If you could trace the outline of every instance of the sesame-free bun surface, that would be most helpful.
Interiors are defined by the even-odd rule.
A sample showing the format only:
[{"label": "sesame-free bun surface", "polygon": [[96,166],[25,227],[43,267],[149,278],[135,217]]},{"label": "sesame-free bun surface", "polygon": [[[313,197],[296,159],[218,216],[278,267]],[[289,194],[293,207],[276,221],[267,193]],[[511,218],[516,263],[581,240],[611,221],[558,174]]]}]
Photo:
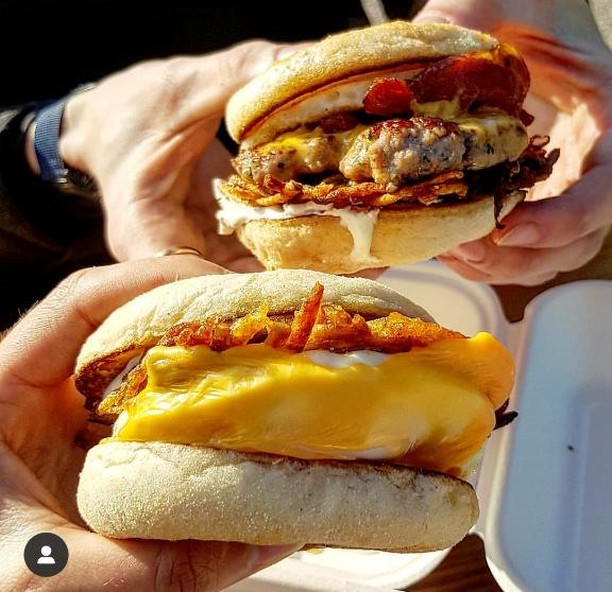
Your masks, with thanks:
[{"label": "sesame-free bun surface", "polygon": [[126,363],[141,351],[155,344],[164,333],[179,323],[201,323],[209,319],[231,320],[252,312],[265,304],[270,315],[293,313],[309,295],[317,282],[324,286],[323,300],[341,305],[349,312],[373,316],[382,316],[392,311],[429,321],[434,321],[425,310],[398,292],[373,280],[362,278],[341,277],[304,269],[296,270],[279,270],[255,273],[211,275],[189,278],[163,285],[137,297],[113,312],[84,343],[77,360],[76,369],[77,386],[85,396],[94,397],[99,394]]},{"label": "sesame-free bun surface", "polygon": [[449,547],[461,540],[476,521],[478,514],[476,495],[471,485],[454,477],[385,464],[309,461],[183,445],[154,442],[139,443],[108,440],[89,450],[80,479],[77,500],[82,517],[93,530],[107,536],[122,538],[191,539],[240,541],[255,544],[303,544],[401,551],[429,551]]},{"label": "sesame-free bun surface", "polygon": [[[380,25],[355,29],[331,35],[280,60],[233,95],[228,103],[225,116],[228,132],[237,143],[247,140],[256,143],[269,140],[272,135],[297,124],[319,119],[330,110],[344,110],[361,108],[364,91],[381,72],[399,72],[413,64],[443,57],[478,51],[485,51],[500,45],[496,39],[484,33],[449,24],[435,23],[414,23],[398,20]],[[330,84],[330,93],[319,94]]]},{"label": "sesame-free bun surface", "polygon": [[[354,237],[337,216],[306,216],[280,220],[264,219],[252,220],[237,228],[237,235],[241,241],[267,269],[290,268],[307,268],[337,274],[353,273],[363,269],[384,267],[427,260],[447,251],[462,243],[481,238],[489,234],[495,227],[494,201],[493,197],[444,205],[420,206],[402,209],[381,209],[375,222],[369,258],[354,254]],[[523,198],[523,194],[517,191],[508,196],[499,217],[503,219]]]}]

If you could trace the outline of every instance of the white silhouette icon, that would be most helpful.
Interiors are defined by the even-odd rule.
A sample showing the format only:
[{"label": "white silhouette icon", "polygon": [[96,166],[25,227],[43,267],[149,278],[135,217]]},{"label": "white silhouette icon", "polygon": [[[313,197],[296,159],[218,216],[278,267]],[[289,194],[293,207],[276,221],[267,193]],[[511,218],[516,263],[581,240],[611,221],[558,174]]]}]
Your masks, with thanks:
[{"label": "white silhouette icon", "polygon": [[50,546],[46,545],[41,547],[41,557],[38,557],[37,564],[55,564],[55,559],[51,556],[52,550]]}]

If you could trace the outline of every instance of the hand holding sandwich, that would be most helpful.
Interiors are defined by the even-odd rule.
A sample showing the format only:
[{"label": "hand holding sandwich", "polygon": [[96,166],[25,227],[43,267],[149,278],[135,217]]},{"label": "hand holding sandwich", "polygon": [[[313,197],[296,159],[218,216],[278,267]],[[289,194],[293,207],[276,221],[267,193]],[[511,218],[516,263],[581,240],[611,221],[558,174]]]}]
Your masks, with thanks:
[{"label": "hand holding sandwich", "polygon": [[[92,89],[70,96],[64,111],[59,147],[61,157],[73,168],[86,173],[96,181],[102,197],[105,214],[107,243],[113,255],[121,261],[150,255],[176,245],[188,245],[206,253],[207,257],[222,265],[249,266],[250,261],[238,261],[247,254],[237,241],[217,236],[210,187],[210,177],[227,166],[228,154],[220,142],[215,140],[227,98],[261,69],[271,64],[276,58],[281,46],[262,41],[241,43],[225,50],[196,57],[180,57],[142,62],[105,78]],[[35,170],[38,163],[31,147],[30,162]],[[35,135],[31,125],[30,140]]]},{"label": "hand holding sandwich", "polygon": [[[0,344],[0,537],[3,541],[3,559],[0,565],[0,581],[11,590],[25,590],[34,585],[42,589],[91,590],[107,586],[120,590],[164,590],[184,586],[201,590],[218,590],[280,558],[293,549],[285,547],[255,547],[232,543],[136,541],[115,541],[106,539],[83,528],[75,504],[75,491],[89,436],[85,430],[87,423],[82,397],[76,392],[71,378],[75,357],[85,338],[115,308],[141,292],[178,278],[224,271],[195,257],[170,257],[79,272],[69,277],[13,328]],[[42,532],[52,532],[62,537],[68,546],[69,557],[66,569],[52,578],[38,578],[27,570],[23,558],[24,545],[32,536]]]},{"label": "hand holding sandwich", "polygon": [[515,283],[536,285],[550,279],[560,272],[574,269],[584,264],[598,252],[612,222],[612,138],[610,134],[612,123],[612,61],[610,52],[601,39],[586,2],[560,0],[535,3],[521,0],[516,2],[469,0],[461,2],[430,0],[418,16],[417,21],[445,21],[486,31],[515,46],[521,52],[531,73],[530,92],[527,96],[526,108],[534,117],[533,127],[539,134],[550,135],[552,145],[561,147],[560,156],[549,178],[540,182],[529,192],[525,201],[503,220],[504,228],[493,232],[489,237],[463,245],[446,253],[441,259],[465,278],[497,284]]},{"label": "hand holding sandwich", "polygon": [[523,105],[531,81],[528,69],[517,48],[483,32],[447,23],[415,23],[399,20],[331,35],[280,60],[236,92],[227,103],[225,117],[228,133],[239,145],[231,177],[215,179],[220,234],[236,234],[267,268],[305,268],[343,274],[431,259],[462,244],[489,236],[535,184],[549,177],[559,154],[559,147],[551,146],[548,137],[532,132],[533,117]]},{"label": "hand holding sandwich", "polygon": [[267,272],[202,276],[169,283],[143,294],[115,310],[86,340],[77,359],[74,384],[86,399],[92,422],[113,426],[111,435],[89,450],[78,482],[77,503],[81,516],[93,531],[114,538],[238,541],[258,545],[282,545],[302,541],[304,545],[419,552],[448,548],[462,539],[478,518],[478,504],[471,480],[490,433],[513,419],[506,411],[514,379],[514,362],[502,344],[485,331],[470,337],[439,325],[423,308],[392,288],[365,278],[345,277],[306,270],[276,270]]}]

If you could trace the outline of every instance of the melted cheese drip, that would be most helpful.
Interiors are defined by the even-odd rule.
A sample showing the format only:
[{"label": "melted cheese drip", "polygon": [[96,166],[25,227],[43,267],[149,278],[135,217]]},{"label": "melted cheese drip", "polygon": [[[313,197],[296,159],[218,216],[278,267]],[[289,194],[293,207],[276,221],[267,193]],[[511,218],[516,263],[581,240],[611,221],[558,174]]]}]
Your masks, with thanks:
[{"label": "melted cheese drip", "polygon": [[128,402],[116,426],[114,438],[122,440],[177,442],[250,452],[263,452],[309,459],[403,458],[403,462],[414,466],[455,473],[481,448],[495,425],[494,411],[508,396],[513,381],[513,364],[508,352],[490,334],[482,333],[472,338],[441,341],[428,347],[377,358],[350,354],[340,364],[330,352],[291,353],[259,344],[232,348],[217,353],[202,345],[191,348],[158,346],[150,349],[143,361],[148,374],[148,385],[138,396]]}]

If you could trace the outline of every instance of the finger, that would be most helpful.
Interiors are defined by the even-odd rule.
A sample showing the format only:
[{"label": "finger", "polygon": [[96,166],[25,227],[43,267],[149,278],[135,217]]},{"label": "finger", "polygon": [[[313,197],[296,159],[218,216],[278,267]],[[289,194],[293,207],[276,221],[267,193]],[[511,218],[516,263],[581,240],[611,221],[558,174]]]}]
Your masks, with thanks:
[{"label": "finger", "polygon": [[[120,261],[148,258],[178,245],[188,246],[196,249],[207,257],[211,257],[205,228],[196,225],[197,215],[182,203],[177,203],[165,194],[155,200],[129,200],[122,209],[116,207],[107,211],[107,242],[114,256]],[[188,187],[179,188],[176,184],[172,191],[187,193]],[[135,235],[139,240],[132,240]],[[214,218],[214,212],[209,213]]]},{"label": "finger", "polygon": [[65,571],[61,575],[63,580],[75,583],[61,588],[67,592],[81,590],[83,581],[90,583],[89,589],[117,589],[134,591],[196,590],[207,592],[221,590],[285,557],[301,546],[255,546],[227,542],[183,541],[171,542],[149,541],[115,541],[92,534],[80,532],[65,539],[69,548],[73,553]]},{"label": "finger", "polygon": [[139,294],[155,287],[181,278],[214,273],[225,273],[225,269],[197,257],[181,256],[155,258],[83,270],[69,276],[11,330],[0,345],[0,367],[25,383],[34,386],[49,386],[59,384],[71,375],[77,354],[86,337],[116,308]]},{"label": "finger", "polygon": [[217,118],[222,116],[227,102],[231,95],[257,75],[269,68],[274,62],[284,58],[305,44],[290,45],[286,44],[277,44],[261,40],[239,43],[226,50],[194,58],[196,68],[187,60],[180,62],[179,66],[189,70],[194,92],[186,92],[177,107],[187,111],[186,115],[178,118],[186,121],[200,118],[201,116]]},{"label": "finger", "polygon": [[[23,549],[31,537],[42,532],[49,532],[58,536],[65,542],[68,550],[68,561],[64,569],[52,578],[55,585],[64,592],[79,592],[84,589],[91,590],[109,589],[136,592],[145,591],[149,592],[173,590],[197,590],[203,592],[220,591],[298,550],[302,545],[257,546],[230,542],[213,542],[188,540],[175,542],[155,541],[120,540],[108,539],[70,524],[49,512],[39,513],[34,521],[30,520],[16,525],[3,550],[3,563],[16,571],[18,566],[23,566]],[[28,589],[34,575],[22,568],[12,589]]]},{"label": "finger", "polygon": [[519,280],[516,276],[514,279],[508,278],[504,279],[500,279],[491,275],[490,273],[482,271],[472,265],[450,255],[442,255],[436,258],[462,277],[467,280],[495,285],[504,285],[513,284],[527,286],[531,286],[540,285],[554,278],[558,273],[545,273],[540,275],[528,276],[522,276]]},{"label": "finger", "polygon": [[[120,260],[149,257],[174,245],[188,245],[197,249],[210,259],[223,264],[227,248],[217,252],[216,245],[222,238],[217,233],[217,221],[215,217],[216,203],[212,196],[212,178],[228,176],[232,171],[229,163],[230,155],[224,146],[217,140],[213,140],[206,150],[205,154],[193,172],[188,168],[181,173],[171,172],[174,184],[171,189],[158,187],[154,190],[161,194],[157,199],[131,199],[122,207],[108,208],[107,241],[115,256]],[[176,201],[168,192],[187,196],[184,200]],[[109,190],[121,192],[127,190],[124,183]],[[133,188],[134,195],[140,193],[139,188]],[[133,240],[134,235],[139,237],[138,241]]]},{"label": "finger", "polygon": [[598,230],[563,247],[543,248],[498,247],[487,238],[462,245],[438,258],[467,279],[495,284],[517,283],[523,285],[534,285],[553,278],[560,272],[570,271],[582,266],[594,257],[600,250],[607,233],[607,229]]},{"label": "finger", "polygon": [[471,2],[457,2],[446,0],[429,0],[422,9],[413,19],[414,22],[436,22],[456,24],[462,26],[482,30],[493,29],[498,19],[499,10],[495,10],[495,2],[490,2],[491,6],[480,4],[477,11],[469,6]]},{"label": "finger", "polygon": [[101,556],[93,559],[88,558],[92,576],[102,583],[114,580],[128,583],[125,590],[199,590],[210,591],[223,590],[232,584],[280,560],[299,549],[302,545],[255,546],[238,543],[198,541],[180,541],[176,542],[126,543],[121,550],[123,557],[136,558],[141,569],[134,574],[134,570],[123,570],[123,573],[117,574],[116,563],[105,559],[106,574],[99,574]]}]

